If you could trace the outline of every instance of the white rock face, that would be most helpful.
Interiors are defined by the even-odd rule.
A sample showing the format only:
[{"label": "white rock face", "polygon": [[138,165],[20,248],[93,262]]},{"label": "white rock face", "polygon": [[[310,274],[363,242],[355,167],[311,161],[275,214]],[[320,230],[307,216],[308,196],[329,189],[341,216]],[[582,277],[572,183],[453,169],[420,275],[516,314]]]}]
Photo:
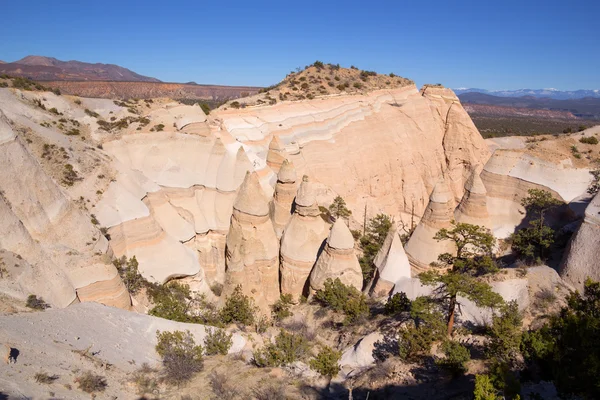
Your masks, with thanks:
[{"label": "white rock face", "polygon": [[[107,241],[91,223],[88,217],[68,199],[57,185],[44,171],[15,135],[5,115],[0,111],[0,226],[0,247],[23,257],[31,267],[28,271],[19,275],[19,284],[23,294],[35,293],[57,308],[82,300],[92,300],[128,308],[130,304],[129,295],[112,265],[106,266],[99,262],[96,266],[88,267],[95,253],[101,255],[110,251]],[[79,279],[80,269],[87,267],[91,276],[84,283]]]},{"label": "white rock face", "polygon": [[411,278],[411,267],[400,238],[400,231],[397,225],[391,228],[382,246],[374,260],[374,264],[377,269],[377,274],[371,293],[376,296],[386,296],[390,294],[394,288],[397,282]]},{"label": "white rock face", "polygon": [[586,278],[589,278],[596,281],[600,280],[600,193],[596,195],[588,206],[585,211],[585,218],[579,229],[572,239],[561,265],[560,270],[561,277],[582,292]]}]

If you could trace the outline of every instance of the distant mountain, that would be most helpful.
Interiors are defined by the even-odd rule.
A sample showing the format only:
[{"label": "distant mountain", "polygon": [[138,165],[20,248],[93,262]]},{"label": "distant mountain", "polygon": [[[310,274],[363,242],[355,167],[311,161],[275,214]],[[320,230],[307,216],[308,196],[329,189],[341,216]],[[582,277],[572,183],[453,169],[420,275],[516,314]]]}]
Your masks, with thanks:
[{"label": "distant mountain", "polygon": [[141,75],[123,67],[114,64],[88,63],[77,61],[62,61],[52,57],[36,56],[28,56],[20,60],[13,62],[0,64],[0,72],[14,76],[28,77],[34,80],[43,81],[117,81],[140,82],[161,82],[157,79]]},{"label": "distant mountain", "polygon": [[457,95],[464,104],[486,105],[515,108],[567,112],[578,118],[593,120],[600,120],[600,97],[589,97],[574,99],[559,100],[546,97],[525,96],[519,97],[504,97],[475,92],[470,92]]},{"label": "distant mountain", "polygon": [[507,90],[502,90],[494,91],[476,88],[455,88],[454,91],[457,95],[468,93],[479,93],[502,97],[516,97],[529,96],[539,98],[549,98],[559,100],[579,99],[589,97],[600,98],[600,90],[587,90],[563,91],[551,88],[545,89],[529,89]]}]

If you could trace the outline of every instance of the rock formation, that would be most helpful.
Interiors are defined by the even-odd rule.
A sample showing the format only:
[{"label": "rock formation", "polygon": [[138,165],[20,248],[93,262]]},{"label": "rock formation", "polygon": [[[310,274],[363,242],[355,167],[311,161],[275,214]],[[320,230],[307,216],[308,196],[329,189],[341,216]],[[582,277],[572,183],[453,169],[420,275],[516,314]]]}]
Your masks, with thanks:
[{"label": "rock formation", "polygon": [[19,296],[24,297],[32,293],[41,296],[53,306],[64,307],[75,302],[92,300],[126,308],[130,307],[130,297],[113,266],[93,265],[86,267],[85,280],[78,279],[82,268],[97,254],[111,253],[107,240],[92,224],[87,216],[67,198],[56,184],[43,170],[17,137],[4,114],[0,111],[0,215],[0,248],[17,254],[32,267],[9,278],[19,280],[15,283],[20,287]]},{"label": "rock formation", "polygon": [[226,276],[223,293],[226,296],[232,292],[237,285],[241,285],[244,293],[252,297],[263,312],[269,312],[269,306],[279,299],[279,243],[269,216],[269,201],[262,190],[256,174],[248,172],[235,199],[229,232],[226,241]]},{"label": "rock formation", "polygon": [[277,136],[273,136],[273,138],[270,142],[267,155],[266,160],[267,165],[272,169],[275,174],[277,174],[283,163],[287,159],[287,155],[285,150],[282,146]]},{"label": "rock formation", "polygon": [[319,256],[314,268],[310,275],[310,289],[313,293],[317,290],[322,289],[326,280],[339,278],[342,283],[354,287],[358,290],[362,290],[363,282],[362,271],[354,250],[354,239],[349,229],[346,225],[343,219],[339,218],[334,224],[330,232],[324,249]]},{"label": "rock formation", "polygon": [[399,280],[411,278],[411,268],[401,240],[399,226],[397,225],[390,229],[384,243],[374,259],[374,264],[377,268],[375,280],[370,291],[374,296],[387,296],[393,291],[394,287]]},{"label": "rock formation", "polygon": [[303,295],[307,295],[308,280],[323,243],[328,234],[328,227],[320,216],[314,186],[307,176],[304,176],[297,193],[295,201],[295,211],[284,231],[281,241],[281,293],[290,294],[296,299]]},{"label": "rock formation", "polygon": [[277,182],[275,186],[274,197],[272,205],[271,215],[276,233],[278,238],[281,238],[284,229],[287,225],[292,215],[292,209],[297,190],[296,182],[297,178],[296,171],[293,164],[287,160],[284,160],[278,173],[277,178]]},{"label": "rock formation", "polygon": [[405,248],[409,260],[412,266],[420,270],[428,268],[432,262],[437,262],[439,254],[448,253],[454,253],[456,250],[453,242],[449,241],[438,241],[434,239],[435,234],[442,228],[450,228],[453,217],[454,203],[451,192],[445,180],[441,179],[436,185],[431,196],[429,203],[421,220],[415,229]]},{"label": "rock formation", "polygon": [[483,226],[491,230],[492,228],[491,220],[488,212],[487,201],[487,191],[477,171],[474,171],[465,186],[465,193],[460,203],[454,212],[454,217],[457,222]]},{"label": "rock formation", "polygon": [[[452,194],[457,202],[462,198],[465,183],[474,168],[483,166],[489,157],[487,146],[454,94],[449,90],[438,93],[430,89],[422,96],[413,85],[400,88],[374,91],[364,95],[344,95],[322,98],[314,102],[281,102],[269,107],[249,107],[245,109],[218,109],[213,114],[223,121],[220,128],[230,133],[236,140],[266,152],[271,137],[276,136],[285,149],[301,146],[297,154],[288,153],[300,176],[304,174],[317,177],[320,183],[345,199],[348,206],[356,215],[361,214],[368,200],[370,213],[384,212],[390,215],[405,216],[408,222],[412,209],[418,216],[423,214],[434,185],[447,169],[452,180]],[[450,103],[453,109],[448,113]]]},{"label": "rock formation", "polygon": [[586,279],[589,278],[596,281],[600,281],[600,193],[597,193],[585,211],[585,217],[583,222],[574,236],[565,254],[560,270],[561,277],[567,282],[571,284],[577,289],[582,291]]}]

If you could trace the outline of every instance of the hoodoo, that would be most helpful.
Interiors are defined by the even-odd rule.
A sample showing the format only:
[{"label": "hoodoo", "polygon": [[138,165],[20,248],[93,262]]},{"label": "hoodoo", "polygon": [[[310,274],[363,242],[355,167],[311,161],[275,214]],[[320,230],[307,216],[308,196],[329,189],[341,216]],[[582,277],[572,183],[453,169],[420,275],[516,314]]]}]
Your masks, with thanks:
[{"label": "hoodoo", "polygon": [[315,188],[307,176],[304,176],[297,193],[295,204],[295,212],[285,229],[281,241],[281,291],[285,294],[290,294],[296,298],[307,293],[307,282],[322,245],[328,234],[328,228],[321,217],[316,200]]},{"label": "hoodoo", "polygon": [[283,146],[281,146],[278,136],[274,135],[269,145],[269,149],[267,154],[266,163],[273,171],[276,175],[278,173],[283,163],[287,158],[287,154]]},{"label": "hoodoo", "polygon": [[438,241],[434,239],[435,234],[442,228],[450,228],[453,217],[454,201],[452,194],[445,180],[441,179],[434,188],[428,205],[422,218],[408,242],[405,249],[412,266],[421,270],[428,268],[431,263],[437,261],[440,254],[455,252],[454,244],[450,241]]},{"label": "hoodoo", "polygon": [[347,285],[352,286],[359,290],[362,289],[363,281],[362,272],[358,260],[354,251],[354,239],[349,229],[340,217],[334,224],[330,232],[324,249],[321,253],[310,276],[310,288],[312,292],[323,288],[325,280],[339,278],[341,282]]},{"label": "hoodoo", "polygon": [[483,226],[491,230],[492,226],[491,220],[487,208],[487,191],[477,171],[474,171],[471,176],[467,181],[465,187],[465,193],[459,205],[454,212],[455,221],[465,223]]},{"label": "hoodoo", "polygon": [[411,279],[411,268],[401,240],[399,226],[395,226],[390,229],[382,246],[374,260],[374,264],[377,269],[376,276],[371,291],[374,296],[385,296],[390,294],[397,282],[405,278]]},{"label": "hoodoo", "polygon": [[226,274],[223,294],[227,295],[234,291],[236,286],[241,285],[244,293],[252,297],[262,311],[268,312],[269,306],[279,299],[278,259],[279,245],[269,214],[268,200],[261,187],[256,173],[248,172],[235,199],[229,232],[226,239]]},{"label": "hoodoo", "polygon": [[276,233],[278,238],[281,238],[284,228],[288,223],[292,215],[292,207],[297,190],[297,186],[296,182],[297,178],[296,171],[293,164],[289,160],[284,160],[279,171],[274,193],[274,201],[273,199],[271,214]]}]

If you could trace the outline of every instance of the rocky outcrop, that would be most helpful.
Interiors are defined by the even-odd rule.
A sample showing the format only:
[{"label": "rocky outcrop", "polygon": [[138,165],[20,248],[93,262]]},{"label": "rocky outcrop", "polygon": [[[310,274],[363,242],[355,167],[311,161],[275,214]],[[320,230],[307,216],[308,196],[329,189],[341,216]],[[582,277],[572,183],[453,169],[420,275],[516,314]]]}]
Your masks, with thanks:
[{"label": "rocky outcrop", "polygon": [[281,144],[277,136],[274,136],[269,145],[266,161],[267,165],[272,169],[275,174],[277,174],[283,163],[287,158],[287,154],[285,150]]},{"label": "rocky outcrop", "polygon": [[568,157],[561,160],[545,160],[527,153],[525,149],[497,149],[485,165],[481,174],[481,178],[487,190],[487,203],[492,225],[492,229],[496,237],[504,238],[514,232],[515,227],[521,223],[525,215],[524,210],[520,203],[523,198],[527,196],[530,189],[537,189],[549,191],[555,198],[568,202],[585,193],[592,179],[588,169],[584,168],[575,168]]},{"label": "rocky outcrop", "polygon": [[308,280],[319,253],[328,234],[328,228],[320,215],[314,185],[307,176],[304,176],[298,190],[295,202],[295,211],[284,231],[281,241],[281,291],[285,294],[291,294],[295,299],[308,294]]},{"label": "rocky outcrop", "polygon": [[87,263],[97,254],[111,253],[107,240],[90,222],[90,218],[71,202],[26,149],[14,133],[4,114],[0,111],[0,208],[0,247],[21,256],[32,268],[23,274],[19,274],[19,283],[25,295],[32,293],[43,296],[47,302],[56,307],[64,307],[74,302],[91,299],[86,296],[78,297],[78,292],[95,291],[94,300],[129,308],[129,293],[123,287],[119,275],[107,276],[101,268],[88,267],[88,281],[84,283],[78,282],[77,276],[81,265]]},{"label": "rocky outcrop", "polygon": [[596,281],[600,281],[600,192],[593,199],[586,209],[584,221],[572,239],[563,259],[560,269],[560,274],[563,279],[574,286],[578,290],[582,291],[586,279],[589,278]]},{"label": "rocky outcrop", "polygon": [[269,216],[269,202],[261,187],[256,174],[248,172],[235,199],[229,232],[226,241],[226,275],[223,293],[227,297],[236,287],[241,284],[243,292],[253,298],[262,311],[269,312],[269,306],[279,299],[279,243]]},{"label": "rocky outcrop", "polygon": [[460,223],[465,223],[482,226],[491,230],[492,229],[492,225],[487,206],[487,191],[477,171],[474,171],[465,186],[465,193],[454,213],[455,220]]},{"label": "rocky outcrop", "polygon": [[389,295],[393,290],[396,283],[402,280],[411,278],[411,267],[400,237],[400,230],[398,224],[390,229],[382,246],[374,260],[374,264],[377,269],[374,282],[370,291],[372,295],[377,297]]},{"label": "rocky outcrop", "polygon": [[[386,90],[378,90],[362,95],[344,95],[320,98],[316,101],[280,102],[270,107],[248,107],[244,109],[219,109],[213,113],[222,121],[220,128],[228,132],[237,140],[266,154],[270,139],[276,136],[288,153],[300,176],[304,174],[316,177],[321,184],[344,198],[355,215],[361,214],[367,201],[369,216],[382,212],[409,220],[411,211],[422,216],[434,185],[448,168],[451,172],[453,196],[458,202],[462,197],[464,184],[475,166],[483,166],[489,157],[487,146],[450,90],[443,93],[429,92],[422,96],[413,86]],[[456,102],[449,114],[449,106]]]},{"label": "rocky outcrop", "polygon": [[271,217],[273,221],[274,227],[278,238],[281,238],[284,229],[291,218],[293,205],[297,190],[297,178],[296,171],[293,164],[287,160],[284,160],[278,173],[277,178],[277,182],[275,186],[274,197],[272,204]]},{"label": "rocky outcrop", "polygon": [[453,241],[438,241],[434,239],[435,234],[442,228],[450,228],[453,217],[454,201],[452,194],[445,180],[441,179],[436,185],[431,196],[429,203],[421,220],[414,231],[405,247],[406,253],[412,266],[420,270],[427,269],[432,262],[437,262],[439,254],[448,253],[455,253],[456,250]]},{"label": "rocky outcrop", "polygon": [[320,254],[313,270],[310,275],[310,289],[313,293],[319,289],[323,289],[326,279],[339,279],[343,284],[354,287],[358,290],[362,290],[363,282],[362,271],[354,250],[354,238],[342,218],[339,218],[334,224],[330,232],[324,249]]}]

